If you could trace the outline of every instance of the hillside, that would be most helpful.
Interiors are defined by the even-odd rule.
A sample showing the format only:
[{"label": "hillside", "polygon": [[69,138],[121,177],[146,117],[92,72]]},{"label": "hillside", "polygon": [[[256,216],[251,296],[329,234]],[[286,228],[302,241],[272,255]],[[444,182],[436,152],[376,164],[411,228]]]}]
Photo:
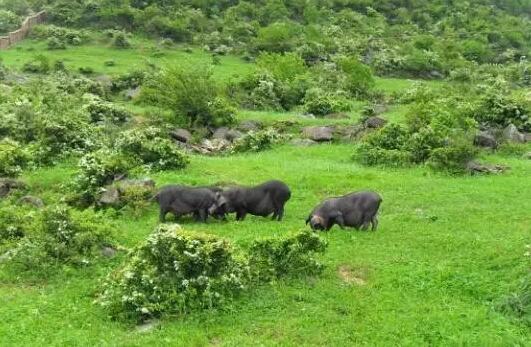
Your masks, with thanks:
[{"label": "hillside", "polygon": [[[531,2],[527,0],[426,1],[422,0],[303,0],[299,1],[123,0],[0,0],[0,34],[16,30],[27,16],[46,10],[46,24],[33,26],[28,37],[0,52],[0,317],[0,346],[36,345],[203,346],[425,345],[522,346],[531,345],[531,62]],[[332,209],[328,217],[313,210],[326,199],[369,189],[382,197],[376,232],[349,226],[349,218],[364,213],[361,206],[346,205],[352,215]],[[280,222],[270,218],[278,212],[273,192],[260,195],[256,203],[242,193],[232,194],[234,186],[255,186],[270,180],[282,180],[291,190]],[[159,193],[167,185],[186,186],[173,195],[166,222],[160,222],[164,203]],[[328,231],[319,231],[314,216],[337,224]],[[257,215],[275,205],[266,218]]]}]

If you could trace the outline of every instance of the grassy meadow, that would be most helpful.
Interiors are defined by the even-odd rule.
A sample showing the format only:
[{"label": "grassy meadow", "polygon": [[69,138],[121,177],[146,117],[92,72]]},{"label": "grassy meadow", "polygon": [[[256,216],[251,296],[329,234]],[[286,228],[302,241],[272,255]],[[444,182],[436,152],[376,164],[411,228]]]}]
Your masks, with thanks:
[{"label": "grassy meadow", "polygon": [[[213,157],[192,155],[189,167],[180,171],[167,171],[148,174],[160,186],[171,183],[194,185],[235,183],[251,185],[270,179],[281,179],[291,187],[292,195],[281,223],[250,215],[244,222],[236,222],[232,215],[227,223],[210,219],[207,225],[187,219],[181,221],[186,229],[219,235],[243,246],[260,237],[284,234],[305,228],[304,221],[312,208],[324,198],[364,189],[375,190],[383,196],[379,228],[376,232],[334,229],[321,235],[330,243],[327,252],[319,259],[326,265],[323,275],[302,280],[284,280],[252,290],[224,309],[192,313],[185,317],[163,317],[154,329],[143,332],[133,325],[111,320],[103,309],[93,303],[102,279],[122,262],[126,254],[83,268],[64,267],[62,272],[45,279],[24,280],[9,272],[0,272],[0,346],[355,346],[531,346],[531,332],[525,324],[495,310],[496,303],[518,286],[518,281],[529,268],[529,256],[524,255],[531,242],[531,160],[483,152],[481,160],[511,167],[504,174],[485,176],[454,176],[434,172],[423,166],[404,168],[363,167],[352,160],[353,145],[335,142],[307,147],[297,147],[284,143],[264,152]],[[121,73],[150,63],[160,66],[167,64],[209,63],[212,57],[196,48],[188,54],[179,47],[164,49],[161,57],[150,56],[155,45],[139,38],[132,50],[117,50],[96,43],[47,52],[43,43],[30,40],[0,54],[6,67],[18,69],[35,54],[42,51],[53,60],[62,59],[69,70],[91,66],[97,75]],[[64,184],[76,173],[76,160],[71,159],[54,166],[24,172],[21,177],[29,186],[33,194],[42,197],[46,203],[61,199]],[[152,204],[138,214],[128,211],[122,213],[106,212],[119,231],[116,239],[120,245],[130,249],[146,238],[158,223],[158,207]],[[364,105],[361,101],[346,119],[307,119],[296,112],[238,111],[238,120],[261,120],[266,124],[290,119],[303,125],[354,124]],[[254,66],[234,56],[223,56],[214,71],[217,81],[248,74]],[[386,93],[405,90],[416,81],[406,79],[376,78],[376,88]],[[394,122],[402,122],[406,110],[401,106],[393,106],[383,116]],[[145,109],[129,102],[119,101],[140,115]],[[104,62],[113,59],[116,66],[105,66]],[[429,82],[442,87],[444,82]]]}]

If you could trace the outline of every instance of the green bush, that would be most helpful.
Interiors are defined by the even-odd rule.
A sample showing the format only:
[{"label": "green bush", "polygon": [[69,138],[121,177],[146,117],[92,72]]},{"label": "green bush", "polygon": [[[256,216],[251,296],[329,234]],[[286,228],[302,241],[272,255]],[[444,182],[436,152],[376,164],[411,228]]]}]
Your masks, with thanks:
[{"label": "green bush", "polygon": [[138,128],[122,132],[116,143],[116,148],[132,161],[146,166],[153,170],[180,169],[186,167],[189,162],[188,156],[184,153],[170,140],[165,132],[158,128],[152,127],[146,128]]},{"label": "green bush", "polygon": [[78,70],[81,74],[86,75],[90,75],[94,74],[94,69],[91,67],[79,67]]},{"label": "green bush", "polygon": [[111,91],[115,92],[119,92],[128,89],[133,89],[141,86],[146,78],[147,74],[144,70],[134,70],[129,72],[122,74],[112,78],[111,85]]},{"label": "green bush", "polygon": [[131,43],[127,37],[126,33],[122,32],[117,32],[114,36],[112,43],[113,47],[121,49],[127,49],[131,47]]},{"label": "green bush", "polygon": [[42,55],[38,55],[31,60],[27,62],[23,65],[22,69],[24,72],[45,74],[49,72],[51,68],[49,59],[46,56]]},{"label": "green bush", "polygon": [[124,266],[116,272],[110,274],[104,284],[102,293],[97,302],[107,309],[113,317],[139,320],[163,314],[185,314],[193,310],[218,307],[244,290],[248,281],[248,270],[245,262],[237,257],[230,243],[216,237],[197,233],[185,232],[177,225],[166,224],[158,226],[145,242],[135,248],[130,254]]},{"label": "green bush", "polygon": [[168,108],[175,112],[176,119],[186,124],[190,127],[216,125],[214,126],[228,125],[232,124],[234,120],[233,110],[226,101],[222,101],[220,93],[212,78],[212,70],[203,66],[194,65],[186,68],[173,66],[167,68],[156,75],[145,84],[140,99],[147,103]]},{"label": "green bush", "polygon": [[2,9],[0,9],[0,34],[5,34],[11,31],[16,30],[21,26],[22,20],[21,18],[14,13],[8,10]]},{"label": "green bush", "polygon": [[66,49],[66,43],[55,37],[52,37],[47,40],[47,48],[50,50],[55,50]]},{"label": "green bush", "polygon": [[91,122],[95,123],[107,121],[116,124],[120,124],[126,122],[131,116],[129,112],[126,109],[111,102],[104,101],[97,97],[92,97],[88,103],[84,107],[90,116]]},{"label": "green bush", "polygon": [[300,28],[295,24],[287,22],[278,22],[270,25],[259,30],[256,38],[254,44],[255,49],[259,51],[264,51],[280,53],[294,50],[298,42],[298,38],[300,37]]},{"label": "green bush", "polygon": [[345,89],[356,97],[366,96],[370,90],[374,87],[375,83],[370,67],[363,64],[355,57],[345,57],[338,60],[338,66],[345,75]]},{"label": "green bush", "polygon": [[78,173],[74,181],[74,186],[76,190],[80,195],[78,202],[82,205],[89,205],[93,203],[96,197],[102,188],[112,183],[117,177],[126,175],[133,165],[130,158],[126,157],[121,153],[105,148],[84,155],[80,160],[78,164]]},{"label": "green bush", "polygon": [[324,116],[333,113],[350,111],[352,108],[352,104],[344,96],[330,93],[318,88],[314,88],[307,91],[304,100],[304,110],[316,116]]},{"label": "green bush", "polygon": [[323,253],[327,247],[327,243],[320,238],[317,234],[309,231],[305,231],[288,238],[284,238],[255,240],[251,245],[249,249],[249,266],[251,270],[253,279],[258,282],[267,282],[284,277],[299,277],[318,274],[322,271],[323,267],[315,258],[316,253]]},{"label": "green bush", "polygon": [[11,205],[2,205],[0,208],[0,246],[5,242],[17,240],[25,236],[34,229],[33,222],[34,224],[35,214],[27,208],[21,206]]},{"label": "green bush", "polygon": [[15,177],[19,175],[22,171],[28,164],[30,157],[24,148],[22,148],[20,144],[12,140],[6,138],[1,140],[0,141],[0,177]]},{"label": "green bush", "polygon": [[404,166],[411,163],[411,154],[407,151],[400,149],[386,149],[378,147],[375,147],[367,143],[363,143],[358,145],[353,156],[355,160],[362,164],[372,166],[376,165],[393,166]]},{"label": "green bush", "polygon": [[44,270],[48,270],[59,264],[88,265],[99,253],[101,247],[112,244],[112,235],[115,229],[90,210],[80,212],[71,210],[65,206],[52,206],[47,208],[35,218],[35,222],[32,229],[28,231],[25,237],[21,239],[13,249],[8,252],[8,259],[7,266],[10,266],[19,273],[36,273]]},{"label": "green bush", "polygon": [[429,166],[436,170],[457,174],[464,173],[466,170],[466,165],[477,155],[477,149],[472,144],[471,140],[464,136],[457,136],[443,147],[437,148],[431,152],[428,162]]},{"label": "green bush", "polygon": [[282,136],[275,130],[271,128],[267,129],[258,131],[251,131],[246,134],[235,141],[232,148],[232,153],[245,152],[257,152],[269,149],[276,143],[280,142],[282,140]]},{"label": "green bush", "polygon": [[87,33],[69,28],[54,26],[56,25],[39,25],[34,27],[33,27],[30,33],[31,37],[42,40],[48,40],[48,42],[53,40],[62,45],[65,46],[68,44],[76,46],[81,44],[87,41],[88,37]]}]

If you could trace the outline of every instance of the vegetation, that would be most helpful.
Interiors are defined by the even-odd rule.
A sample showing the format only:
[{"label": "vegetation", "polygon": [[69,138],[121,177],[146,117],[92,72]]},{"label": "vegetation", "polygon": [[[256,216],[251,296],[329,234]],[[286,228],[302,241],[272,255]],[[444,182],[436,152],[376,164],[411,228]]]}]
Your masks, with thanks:
[{"label": "vegetation", "polygon": [[[0,345],[155,345],[529,345],[529,244],[530,178],[531,86],[531,6],[528,1],[473,0],[468,2],[387,0],[135,1],[0,0],[0,33],[18,28],[27,15],[46,9],[48,22],[33,28],[28,38],[0,53],[0,316]],[[249,215],[244,222],[209,218],[206,224],[196,222],[193,215],[178,218],[179,225],[158,223],[158,209],[152,198],[158,187],[170,184],[197,186],[254,185],[274,178],[287,182],[292,192],[282,222]],[[319,235],[310,232],[303,222],[315,205],[326,198],[370,188],[383,196],[377,233],[335,229]]]}]

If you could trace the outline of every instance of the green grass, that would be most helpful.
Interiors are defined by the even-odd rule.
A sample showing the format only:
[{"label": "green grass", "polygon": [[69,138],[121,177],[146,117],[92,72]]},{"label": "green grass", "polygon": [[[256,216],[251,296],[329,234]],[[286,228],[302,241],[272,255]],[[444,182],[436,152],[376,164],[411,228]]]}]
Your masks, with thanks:
[{"label": "green grass", "polygon": [[[255,184],[271,178],[283,179],[294,191],[287,206],[285,222],[279,223],[251,215],[243,222],[211,222],[205,225],[185,220],[184,228],[220,235],[243,245],[258,237],[282,234],[304,228],[304,220],[311,208],[323,198],[361,189],[374,189],[383,196],[379,229],[376,233],[334,229],[323,236],[331,244],[322,259],[327,268],[321,277],[298,281],[283,281],[251,291],[225,310],[194,313],[186,317],[165,317],[157,329],[147,333],[136,332],[133,327],[109,320],[104,311],[92,303],[101,279],[121,262],[121,258],[84,269],[65,268],[63,272],[40,283],[30,284],[14,280],[0,283],[0,345],[36,345],[197,346],[220,345],[227,346],[256,345],[273,346],[326,345],[341,346],[364,345],[458,345],[491,346],[530,345],[531,339],[529,328],[495,311],[492,304],[512,290],[520,277],[528,270],[524,255],[526,245],[531,243],[529,213],[531,209],[530,162],[515,158],[489,156],[486,160],[509,165],[512,170],[500,176],[454,177],[433,173],[424,168],[406,169],[363,168],[350,160],[351,146],[326,144],[308,148],[281,146],[266,152],[225,157],[193,157],[190,167],[182,171],[165,172],[152,175],[159,186],[167,183],[202,184],[225,182]],[[145,238],[157,223],[157,208],[153,205],[138,219],[126,214],[115,219],[120,231],[117,237],[121,244],[130,248]],[[42,169],[28,174],[23,178],[49,202],[62,193],[60,187],[74,171],[67,162],[56,169]],[[340,266],[350,267],[366,284],[346,284],[337,273]]]}]

